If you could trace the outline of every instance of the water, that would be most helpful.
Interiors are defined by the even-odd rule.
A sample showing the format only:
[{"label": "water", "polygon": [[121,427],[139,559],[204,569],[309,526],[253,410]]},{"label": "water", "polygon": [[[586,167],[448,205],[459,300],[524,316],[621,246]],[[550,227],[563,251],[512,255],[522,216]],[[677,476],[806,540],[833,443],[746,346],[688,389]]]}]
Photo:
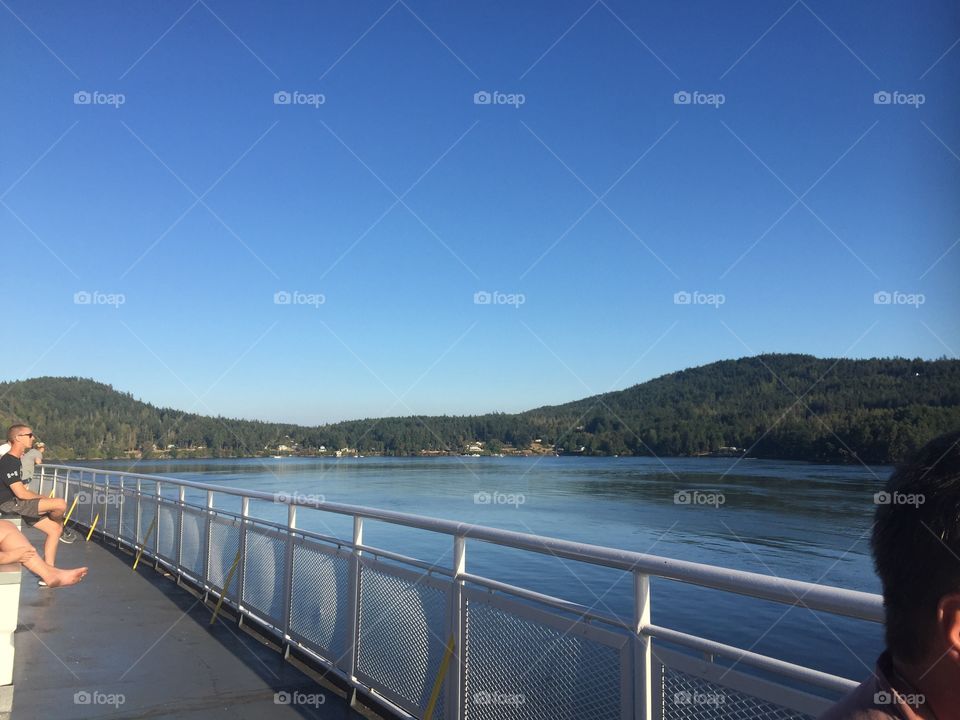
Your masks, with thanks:
[{"label": "water", "polygon": [[[97,463],[100,466],[262,491],[319,496],[328,501],[371,506],[608,546],[874,593],[881,591],[868,553],[874,494],[890,471],[889,467],[837,466],[755,460],[672,458],[661,461],[653,458],[378,458],[308,459],[304,458]],[[868,675],[883,644],[881,626],[657,579],[652,586],[652,622],[858,680]],[[632,583],[625,573],[542,555],[473,542],[468,544],[468,572],[520,585],[628,618],[632,615]],[[365,543],[441,564],[451,563],[452,540],[446,536],[370,521],[365,524]],[[298,526],[350,539],[352,524],[347,516],[300,510]],[[284,507],[268,503],[252,503],[252,513],[272,520],[285,521]],[[216,506],[239,511],[239,500],[217,495]],[[687,504],[675,503],[678,491],[705,493]]]}]

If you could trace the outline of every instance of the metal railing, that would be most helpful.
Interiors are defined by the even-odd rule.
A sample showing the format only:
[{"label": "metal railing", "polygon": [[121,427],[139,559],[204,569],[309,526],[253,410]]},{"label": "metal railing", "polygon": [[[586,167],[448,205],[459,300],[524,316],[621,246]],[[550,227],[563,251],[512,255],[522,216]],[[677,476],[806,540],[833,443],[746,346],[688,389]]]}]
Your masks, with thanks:
[{"label": "metal railing", "polygon": [[[811,718],[823,711],[838,695],[855,687],[855,681],[650,623],[652,576],[877,623],[883,621],[882,598],[871,594],[616,549],[390,511],[132,473],[46,464],[40,468],[39,492],[65,498],[74,520],[169,569],[256,622],[288,648],[296,648],[355,688],[385,699],[402,713],[419,718],[458,720],[509,718],[672,720],[676,718]],[[467,542],[482,542],[620,570],[633,576],[633,616],[628,620],[565,600],[467,572]],[[380,521],[446,535],[452,544],[452,563],[444,567],[364,543],[364,521]],[[300,510],[337,514],[353,519],[351,537],[335,537],[297,527]],[[250,515],[251,500],[286,505],[285,522]],[[238,497],[240,513],[214,507],[216,495]]]}]

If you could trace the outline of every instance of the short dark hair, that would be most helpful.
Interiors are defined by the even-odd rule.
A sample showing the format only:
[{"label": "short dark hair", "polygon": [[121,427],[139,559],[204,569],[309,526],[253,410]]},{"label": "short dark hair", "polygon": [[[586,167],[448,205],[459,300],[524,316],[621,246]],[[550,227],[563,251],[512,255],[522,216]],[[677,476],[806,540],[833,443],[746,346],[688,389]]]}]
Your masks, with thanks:
[{"label": "short dark hair", "polygon": [[7,432],[7,441],[11,443],[15,441],[19,431],[25,429],[29,427],[28,425],[20,424],[16,424],[9,426]]},{"label": "short dark hair", "polygon": [[928,656],[935,631],[937,606],[943,596],[960,591],[960,430],[942,435],[927,443],[890,475],[883,493],[879,492],[871,543],[876,571],[882,583],[886,618],[886,645],[893,656],[907,663],[921,662]]}]

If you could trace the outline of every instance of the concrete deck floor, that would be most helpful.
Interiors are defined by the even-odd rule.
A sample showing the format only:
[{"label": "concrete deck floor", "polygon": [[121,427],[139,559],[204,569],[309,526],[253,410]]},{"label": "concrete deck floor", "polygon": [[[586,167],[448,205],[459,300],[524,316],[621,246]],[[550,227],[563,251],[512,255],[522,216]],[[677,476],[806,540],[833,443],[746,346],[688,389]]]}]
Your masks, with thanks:
[{"label": "concrete deck floor", "polygon": [[[211,627],[212,610],[194,595],[144,562],[132,572],[132,557],[94,539],[86,543],[81,536],[73,545],[60,544],[57,560],[58,567],[89,566],[89,576],[77,586],[59,589],[38,588],[34,575],[23,571],[15,660],[12,720],[95,718],[189,718],[228,717],[232,720],[276,718],[360,719],[364,716],[350,709],[346,701],[282,659],[280,654],[237,626],[235,621],[219,618]],[[275,694],[286,693],[301,704],[276,704]],[[42,551],[40,533],[27,529],[27,536]]]}]

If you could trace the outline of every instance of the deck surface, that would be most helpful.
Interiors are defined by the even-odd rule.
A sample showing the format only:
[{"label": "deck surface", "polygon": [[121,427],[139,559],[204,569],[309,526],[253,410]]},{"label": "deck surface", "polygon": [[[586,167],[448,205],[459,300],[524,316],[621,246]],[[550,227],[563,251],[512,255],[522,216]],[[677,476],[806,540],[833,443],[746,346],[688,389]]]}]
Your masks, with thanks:
[{"label": "deck surface", "polygon": [[[133,573],[131,557],[96,541],[84,542],[82,536],[73,545],[60,544],[57,560],[58,567],[89,566],[89,576],[77,586],[59,589],[38,588],[34,575],[23,571],[17,632],[12,720],[95,718],[187,718],[228,717],[232,720],[274,718],[362,719],[342,699],[283,660],[282,656],[226,619],[210,625],[212,611],[189,592],[144,563]],[[41,533],[27,529],[27,536],[42,553]],[[300,704],[277,704],[276,693],[285,693]]]}]

